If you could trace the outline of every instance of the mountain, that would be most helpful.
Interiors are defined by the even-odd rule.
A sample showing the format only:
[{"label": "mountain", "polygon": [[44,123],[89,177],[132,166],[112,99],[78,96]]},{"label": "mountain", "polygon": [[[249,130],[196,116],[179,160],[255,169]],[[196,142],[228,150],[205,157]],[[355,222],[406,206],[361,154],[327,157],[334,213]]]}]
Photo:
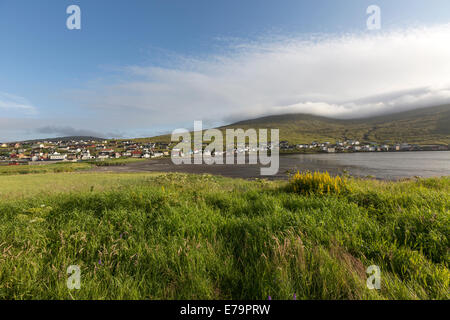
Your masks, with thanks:
[{"label": "mountain", "polygon": [[[280,141],[286,140],[292,144],[309,143],[313,141],[334,143],[339,140],[350,139],[366,142],[387,143],[405,143],[425,145],[432,144],[450,145],[450,105],[441,105],[441,106],[422,108],[408,111],[358,119],[337,119],[306,114],[288,114],[262,117],[256,119],[241,121],[218,128],[224,130],[230,128],[254,129],[269,128],[280,129]],[[158,137],[134,139],[138,141],[165,142],[170,142],[171,135],[163,135]]]},{"label": "mountain", "polygon": [[336,119],[305,114],[291,114],[268,116],[255,119],[242,121],[222,127],[219,129],[238,128],[246,129],[251,128],[280,128],[280,141],[286,140],[292,143],[309,143],[313,141],[330,142],[346,139],[350,139],[368,142],[389,143],[399,143],[404,142],[414,144],[450,144],[450,104],[434,107],[422,108],[409,111],[359,119]]}]

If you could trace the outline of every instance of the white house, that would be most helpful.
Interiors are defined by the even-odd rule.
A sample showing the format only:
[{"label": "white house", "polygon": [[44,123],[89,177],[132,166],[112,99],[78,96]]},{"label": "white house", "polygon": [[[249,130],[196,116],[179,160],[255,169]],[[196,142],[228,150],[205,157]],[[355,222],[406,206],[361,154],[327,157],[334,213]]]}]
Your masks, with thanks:
[{"label": "white house", "polygon": [[68,157],[67,156],[66,154],[61,154],[57,152],[54,153],[50,155],[50,160],[64,160]]},{"label": "white house", "polygon": [[152,158],[161,157],[163,156],[163,153],[159,152],[157,152],[153,154]]},{"label": "white house", "polygon": [[90,151],[88,150],[84,152],[83,151],[81,158],[83,160],[89,160],[94,158],[96,157],[91,156]]}]

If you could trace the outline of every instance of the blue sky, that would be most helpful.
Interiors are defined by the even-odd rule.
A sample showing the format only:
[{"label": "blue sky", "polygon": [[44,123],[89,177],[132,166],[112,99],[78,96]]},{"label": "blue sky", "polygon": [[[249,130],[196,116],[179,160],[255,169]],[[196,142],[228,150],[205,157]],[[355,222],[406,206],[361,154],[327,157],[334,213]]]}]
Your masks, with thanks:
[{"label": "blue sky", "polygon": [[[446,0],[425,1],[301,0],[258,1],[212,0],[107,1],[103,0],[0,0],[0,141],[86,133],[122,137],[145,136],[168,132],[179,126],[189,127],[195,120],[203,120],[212,126],[247,117],[280,112],[304,112],[335,116],[355,117],[378,105],[381,112],[447,100],[447,66],[439,67],[437,76],[428,61],[445,62],[444,57],[449,44],[443,44],[450,20],[450,2]],[[377,70],[393,70],[390,61],[402,60],[396,53],[424,47],[428,48],[398,67],[393,80],[382,86],[368,83],[352,94],[334,85],[342,78],[348,87],[366,78],[358,70],[351,70],[350,61],[358,61],[368,67],[366,77],[382,77]],[[381,7],[382,27],[381,31],[367,31],[366,26],[366,9],[371,3]],[[82,30],[66,29],[66,8],[73,4],[80,5],[82,16]],[[367,49],[374,46],[375,40],[382,61],[371,51],[366,55]],[[276,87],[281,82],[270,79],[291,79],[282,87]],[[413,72],[412,76],[405,79],[408,70]],[[336,53],[334,59],[327,48]],[[319,72],[328,68],[329,73]],[[309,73],[310,81],[304,79]]]}]

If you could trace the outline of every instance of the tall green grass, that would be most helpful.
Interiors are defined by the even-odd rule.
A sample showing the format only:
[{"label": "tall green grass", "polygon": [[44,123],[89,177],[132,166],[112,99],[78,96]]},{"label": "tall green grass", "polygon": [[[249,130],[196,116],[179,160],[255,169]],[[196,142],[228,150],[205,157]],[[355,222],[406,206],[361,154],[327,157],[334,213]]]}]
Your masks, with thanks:
[{"label": "tall green grass", "polygon": [[[286,182],[251,181],[235,180],[207,175],[166,174],[138,177],[130,184],[129,175],[108,175],[117,179],[114,188],[105,190],[92,189],[27,197],[13,197],[0,201],[0,298],[7,299],[266,299],[269,295],[274,299],[292,299],[295,293],[298,299],[449,299],[450,178],[407,181],[399,183],[356,180],[349,180],[351,194],[298,194],[286,191]],[[381,269],[381,291],[366,288],[366,268],[377,264]],[[66,286],[68,265],[79,265],[82,269],[80,290],[69,290]],[[90,174],[65,174],[68,183]],[[49,174],[41,177],[48,184],[58,175]]]}]

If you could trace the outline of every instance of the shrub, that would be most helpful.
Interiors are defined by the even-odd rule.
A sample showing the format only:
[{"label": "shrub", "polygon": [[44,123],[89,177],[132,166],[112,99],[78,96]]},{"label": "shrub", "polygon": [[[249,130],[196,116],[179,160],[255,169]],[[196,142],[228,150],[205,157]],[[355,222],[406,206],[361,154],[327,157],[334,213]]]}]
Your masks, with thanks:
[{"label": "shrub", "polygon": [[319,172],[310,173],[312,172],[306,172],[300,173],[299,171],[289,179],[288,190],[292,192],[303,194],[340,194],[347,193],[349,190],[346,179],[338,176],[333,177],[327,172],[323,173]]}]

